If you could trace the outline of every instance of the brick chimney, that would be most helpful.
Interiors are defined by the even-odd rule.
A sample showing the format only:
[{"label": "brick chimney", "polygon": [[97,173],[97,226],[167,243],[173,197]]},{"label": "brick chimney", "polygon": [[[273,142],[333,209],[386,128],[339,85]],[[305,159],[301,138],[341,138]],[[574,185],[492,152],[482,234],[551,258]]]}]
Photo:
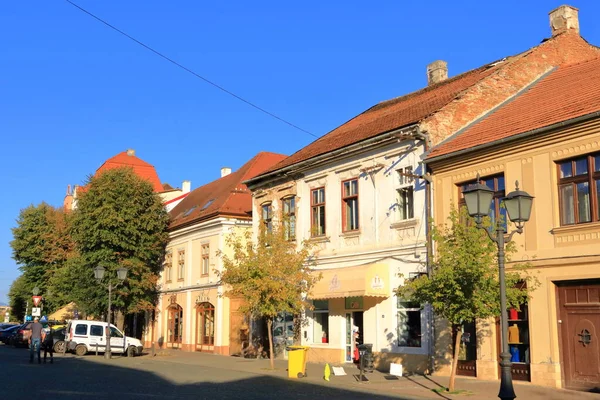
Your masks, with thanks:
[{"label": "brick chimney", "polygon": [[569,30],[573,30],[579,34],[579,30],[578,9],[574,7],[567,5],[562,5],[549,13],[550,25],[553,37],[565,32]]},{"label": "brick chimney", "polygon": [[222,169],[221,167],[221,177],[224,177],[230,174],[231,172],[231,168],[227,167],[223,167]]},{"label": "brick chimney", "polygon": [[441,60],[437,60],[427,65],[427,73],[428,85],[432,85],[447,79],[448,77],[448,73],[447,62]]},{"label": "brick chimney", "polygon": [[127,154],[129,156],[135,156],[135,150],[133,149],[127,149],[126,155]]}]

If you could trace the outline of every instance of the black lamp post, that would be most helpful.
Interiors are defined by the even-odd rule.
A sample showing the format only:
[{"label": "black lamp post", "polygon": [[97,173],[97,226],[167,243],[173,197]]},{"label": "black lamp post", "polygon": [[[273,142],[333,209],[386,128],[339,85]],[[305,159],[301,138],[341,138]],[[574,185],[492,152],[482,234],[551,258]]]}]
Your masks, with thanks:
[{"label": "black lamp post", "polygon": [[[111,321],[112,292],[113,286],[110,278],[108,284],[108,305],[107,320],[106,341],[105,358],[110,359],[111,357],[110,329]],[[96,280],[100,283],[102,282],[105,273],[105,269],[102,265],[98,265],[93,269]],[[127,275],[128,270],[122,267],[117,269],[117,275],[119,282],[113,287],[115,288],[125,280]]]},{"label": "black lamp post", "polygon": [[501,380],[498,397],[503,400],[512,400],[516,398],[513,388],[510,355],[507,335],[508,329],[505,275],[505,243],[509,242],[515,233],[523,233],[523,224],[530,219],[533,197],[518,188],[518,181],[515,182],[516,189],[507,195],[503,201],[510,221],[514,223],[516,227],[505,239],[505,229],[497,219],[494,233],[484,228],[482,224],[483,217],[488,216],[491,210],[494,191],[480,182],[480,177],[478,173],[475,185],[463,191],[464,198],[466,203],[469,215],[474,218],[478,228],[485,230],[492,241],[497,244],[498,254],[501,312],[501,329],[502,351],[500,356]]}]

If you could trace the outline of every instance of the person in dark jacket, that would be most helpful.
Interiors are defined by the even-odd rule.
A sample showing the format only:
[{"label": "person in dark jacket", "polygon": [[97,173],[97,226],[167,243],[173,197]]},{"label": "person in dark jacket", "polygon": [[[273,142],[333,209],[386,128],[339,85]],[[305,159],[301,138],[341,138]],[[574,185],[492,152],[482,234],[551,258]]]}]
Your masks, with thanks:
[{"label": "person in dark jacket", "polygon": [[43,332],[42,342],[42,346],[44,350],[43,362],[46,363],[47,358],[47,354],[50,353],[50,363],[53,364],[53,346],[54,348],[53,332],[52,328],[50,324],[48,326]]}]

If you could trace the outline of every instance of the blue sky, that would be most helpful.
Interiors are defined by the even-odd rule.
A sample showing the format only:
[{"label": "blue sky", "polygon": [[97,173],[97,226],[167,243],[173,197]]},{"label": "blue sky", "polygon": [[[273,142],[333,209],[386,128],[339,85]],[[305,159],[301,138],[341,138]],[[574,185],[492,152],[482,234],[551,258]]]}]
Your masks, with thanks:
[{"label": "blue sky", "polygon": [[[265,115],[197,79],[104,26],[62,0],[4,2],[0,19],[0,130],[2,140],[0,170],[4,191],[0,217],[0,303],[7,301],[8,287],[19,274],[9,244],[19,209],[44,201],[60,206],[68,184],[79,184],[109,157],[133,147],[139,157],[155,165],[162,181],[179,187],[184,179],[190,179],[194,188],[218,178],[221,166],[237,168],[261,150],[291,154],[315,139]],[[312,133],[322,135],[376,103],[416,90],[426,85],[426,64],[438,59],[447,60],[451,76],[535,46],[551,34],[547,13],[565,0],[482,2],[478,1],[380,2],[337,1],[263,2],[131,1],[73,0],[81,6],[207,78]],[[581,34],[591,43],[600,46],[600,26],[594,22],[600,12],[600,1],[570,1],[580,9]]]}]

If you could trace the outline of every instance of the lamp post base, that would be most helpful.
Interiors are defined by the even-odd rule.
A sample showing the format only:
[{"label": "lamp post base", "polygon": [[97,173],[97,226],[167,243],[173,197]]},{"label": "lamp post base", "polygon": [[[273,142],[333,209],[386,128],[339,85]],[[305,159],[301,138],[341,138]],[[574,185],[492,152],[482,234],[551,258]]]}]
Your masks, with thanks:
[{"label": "lamp post base", "polygon": [[501,365],[501,379],[500,388],[498,396],[501,400],[514,400],[516,397],[513,386],[512,379],[512,364],[510,360],[511,356],[510,353],[502,352],[500,356],[501,358],[500,367]]}]

